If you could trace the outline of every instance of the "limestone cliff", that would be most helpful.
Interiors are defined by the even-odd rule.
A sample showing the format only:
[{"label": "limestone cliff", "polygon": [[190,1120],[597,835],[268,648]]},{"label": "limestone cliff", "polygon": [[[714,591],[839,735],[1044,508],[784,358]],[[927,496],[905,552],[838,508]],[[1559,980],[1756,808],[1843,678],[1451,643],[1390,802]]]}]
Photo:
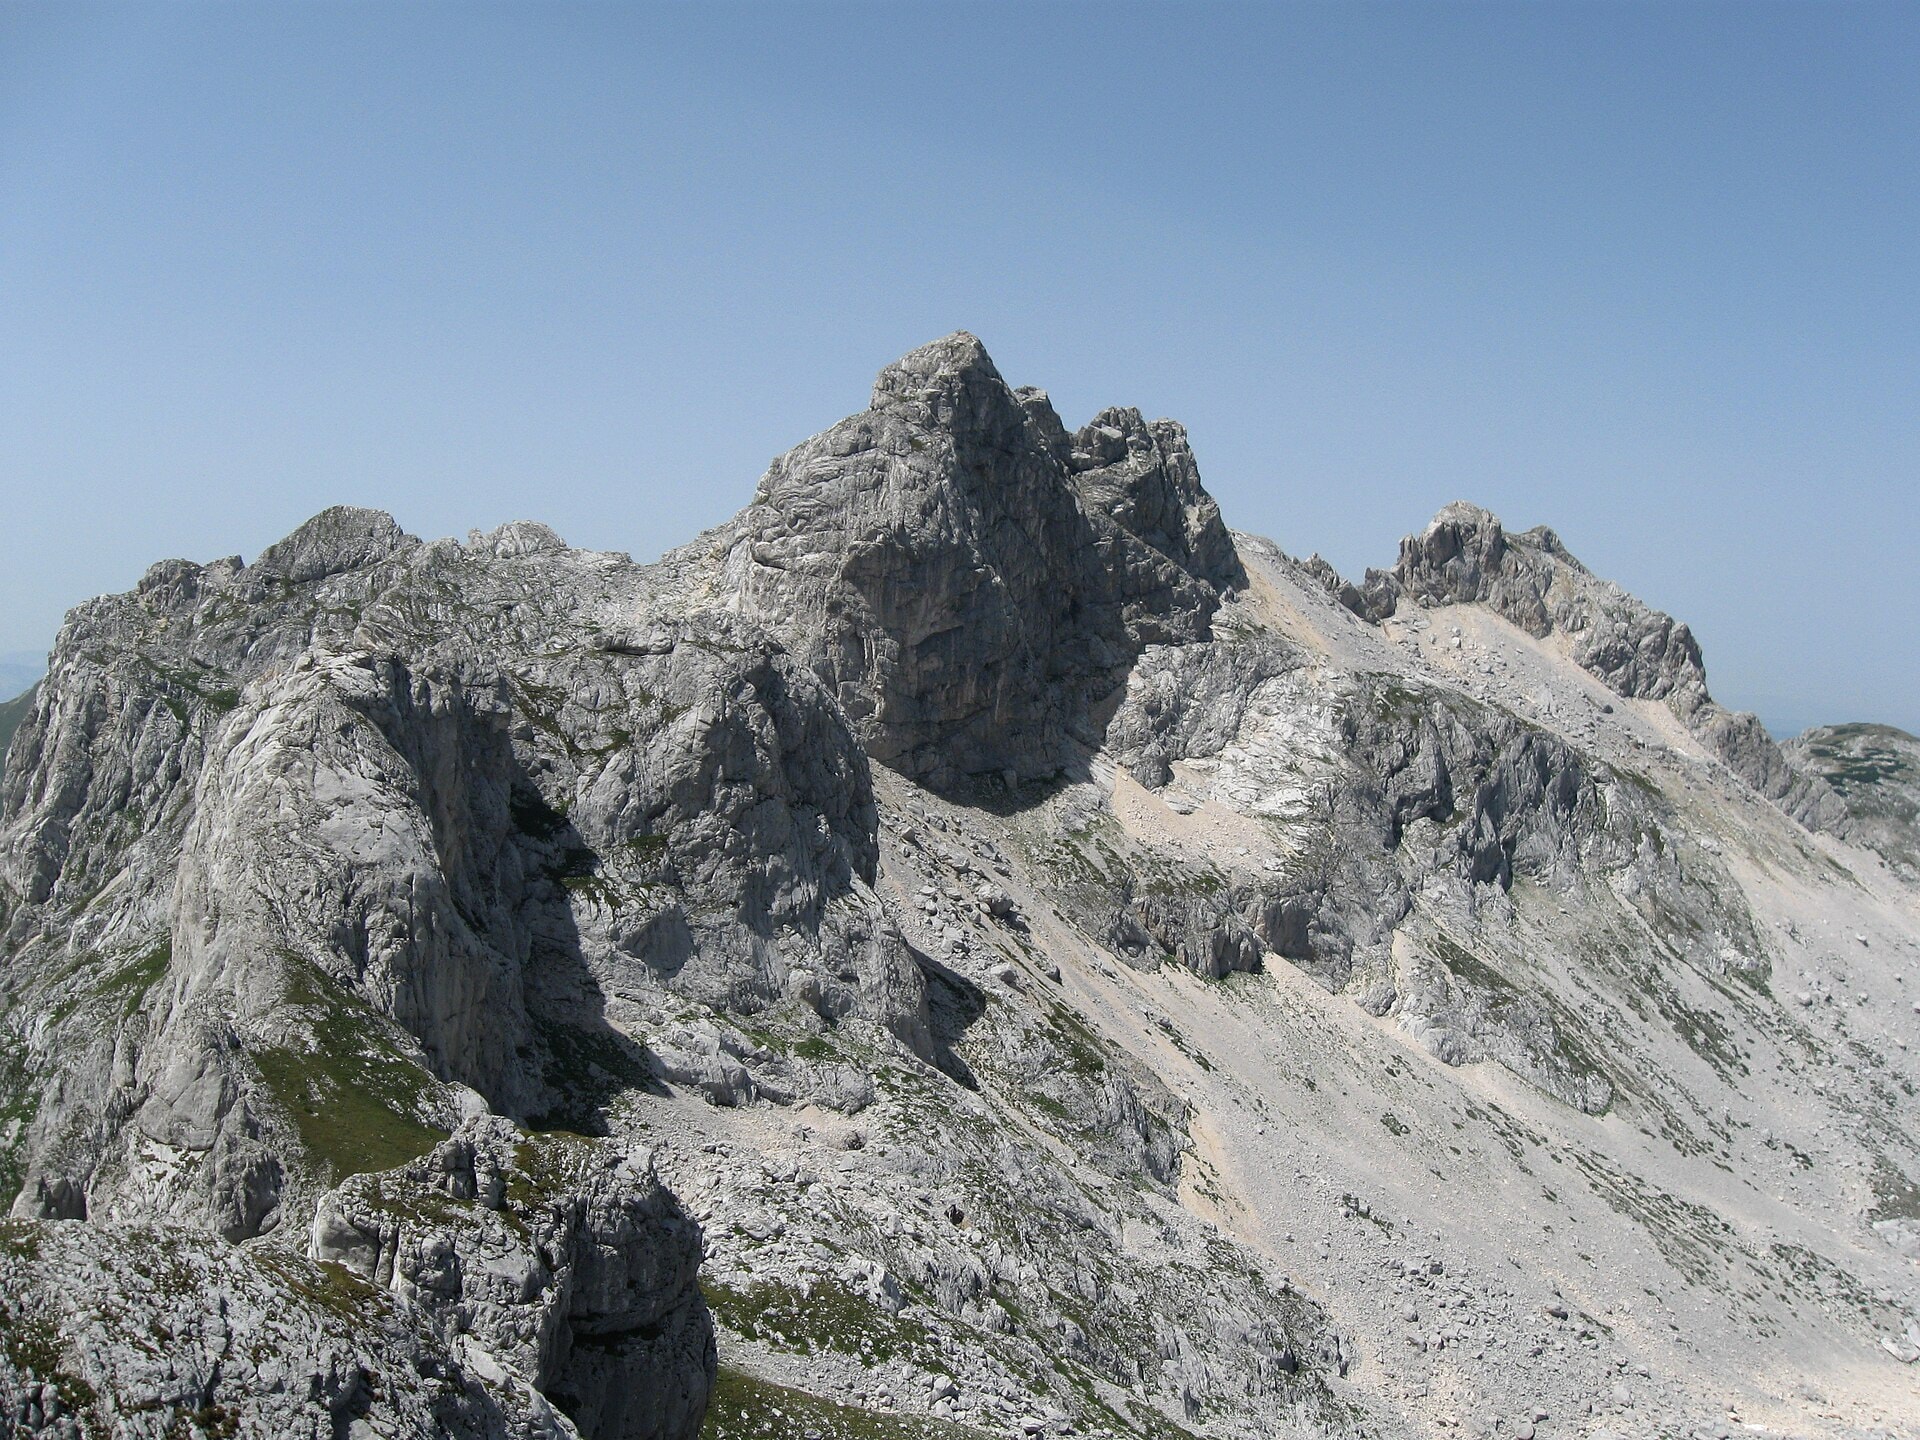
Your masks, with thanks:
[{"label": "limestone cliff", "polygon": [[867,407],[776,460],[739,516],[650,565],[568,546],[538,523],[424,542],[378,511],[328,510],[252,561],[170,562],[70,615],[0,773],[0,1180],[15,1217],[0,1238],[0,1432],[689,1437],[834,1437],[1415,1435],[1561,1423],[1680,1434],[1730,1398],[1780,1431],[1858,1435],[1902,1404],[1920,1348],[1913,978],[1920,933],[1905,736],[1835,729],[1783,749],[1712,701],[1691,632],[1586,571],[1555,537],[1454,505],[1361,586],[1224,527],[1179,425],[1114,407],[1074,430],[962,332],[884,368]]},{"label": "limestone cliff", "polygon": [[1085,716],[1143,644],[1204,639],[1221,595],[1242,578],[1217,508],[1201,487],[1183,432],[1167,421],[1148,426],[1135,411],[1109,410],[1070,439],[1043,393],[1009,389],[976,339],[962,332],[917,351],[881,372],[871,406],[777,460],[735,526],[724,581],[739,608],[769,626],[817,671],[852,720],[871,757],[914,778],[948,788],[974,777],[1028,779],[1054,774],[1066,762],[1069,734],[1087,735]]},{"label": "limestone cliff", "polygon": [[1736,774],[1805,823],[1827,829],[1846,827],[1846,811],[1826,784],[1793,769],[1753,714],[1728,711],[1710,698],[1700,647],[1688,627],[1589,572],[1546,526],[1512,536],[1490,512],[1460,501],[1443,509],[1421,534],[1403,538],[1397,564],[1389,571],[1368,570],[1364,589],[1345,588],[1341,598],[1361,615],[1377,620],[1393,614],[1403,598],[1430,605],[1484,604],[1534,636],[1561,636],[1572,659],[1623,697],[1663,700]]}]

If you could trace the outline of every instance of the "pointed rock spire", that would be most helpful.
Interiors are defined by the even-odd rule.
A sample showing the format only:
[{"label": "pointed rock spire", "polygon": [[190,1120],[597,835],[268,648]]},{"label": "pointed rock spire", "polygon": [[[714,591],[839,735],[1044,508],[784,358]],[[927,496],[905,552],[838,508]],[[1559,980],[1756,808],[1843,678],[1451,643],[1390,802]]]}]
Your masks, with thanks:
[{"label": "pointed rock spire", "polygon": [[744,611],[774,628],[836,692],[874,759],[940,786],[975,775],[1037,777],[1060,768],[1064,743],[1108,673],[1147,643],[1204,638],[1222,590],[1245,580],[1178,426],[1127,411],[1105,411],[1095,429],[1070,438],[1042,391],[1010,389],[976,336],[960,331],[913,351],[880,371],[870,407],[776,460],[741,520],[727,566]]}]

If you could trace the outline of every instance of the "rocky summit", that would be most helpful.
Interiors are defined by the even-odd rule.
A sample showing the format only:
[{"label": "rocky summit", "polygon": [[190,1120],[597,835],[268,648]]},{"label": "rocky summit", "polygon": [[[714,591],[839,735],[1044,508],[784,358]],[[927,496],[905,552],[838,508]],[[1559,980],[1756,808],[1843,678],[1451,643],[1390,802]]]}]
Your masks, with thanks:
[{"label": "rocky summit", "polygon": [[976,338],[954,334],[884,369],[867,407],[776,460],[739,516],[650,565],[570,546],[536,522],[427,543],[378,512],[330,509],[254,560],[172,561],[68,616],[39,687],[7,710],[0,827],[0,1435],[614,1437],[624,1440],[976,1440],[980,1437],[1917,1436],[1920,1419],[1920,741],[1882,726],[1831,726],[1784,745],[1714,701],[1692,632],[1587,571],[1557,537],[1457,503],[1359,582],[1225,527],[1180,426],[1115,407],[1070,432],[1041,391],[1008,386]]}]

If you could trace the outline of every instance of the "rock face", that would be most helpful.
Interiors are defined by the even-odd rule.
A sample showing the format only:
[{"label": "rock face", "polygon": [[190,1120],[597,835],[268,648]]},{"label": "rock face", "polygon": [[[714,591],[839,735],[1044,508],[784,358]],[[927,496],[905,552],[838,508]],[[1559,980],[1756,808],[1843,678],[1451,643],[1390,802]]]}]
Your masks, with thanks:
[{"label": "rock face", "polygon": [[1422,533],[1402,539],[1398,563],[1389,571],[1368,570],[1364,588],[1335,592],[1359,614],[1377,621],[1393,614],[1404,598],[1426,605],[1483,604],[1535,637],[1563,636],[1571,658],[1624,698],[1662,700],[1739,776],[1805,824],[1830,829],[1846,827],[1846,809],[1819,779],[1794,771],[1754,715],[1726,711],[1709,696],[1701,652],[1688,627],[1591,574],[1546,526],[1511,536],[1491,513],[1461,501],[1445,507]]},{"label": "rock face", "polygon": [[472,1120],[425,1157],[395,1171],[355,1176],[319,1201],[309,1251],[316,1261],[332,1262],[425,1312],[437,1333],[481,1348],[499,1365],[526,1378],[589,1435],[627,1440],[659,1440],[698,1433],[716,1368],[712,1329],[695,1280],[702,1253],[699,1230],[657,1180],[650,1157],[610,1143],[563,1135],[526,1135],[498,1116]]},{"label": "rock face", "polygon": [[1376,620],[1392,614],[1403,597],[1427,605],[1484,604],[1537,638],[1556,633],[1567,637],[1573,659],[1624,697],[1666,700],[1683,716],[1707,702],[1705,673],[1698,645],[1687,627],[1591,574],[1546,526],[1510,536],[1495,515],[1460,501],[1443,509],[1421,534],[1404,538],[1393,570],[1367,572],[1362,611]]},{"label": "rock face", "polygon": [[1848,836],[1877,850],[1889,863],[1911,875],[1920,869],[1920,740],[1894,727],[1868,723],[1815,727],[1782,746],[1788,764],[1830,786],[1849,813]]},{"label": "rock face", "polygon": [[[1164,954],[1209,978],[1257,968],[1266,955],[1286,959],[1332,990],[1350,990],[1369,1011],[1400,1013],[1432,1052],[1454,1065],[1493,1057],[1584,1111],[1604,1112],[1614,1091],[1599,1065],[1572,1062],[1566,1023],[1483,967],[1405,966],[1394,959],[1392,941],[1421,895],[1448,891],[1468,911],[1520,880],[1557,891],[1574,890],[1593,875],[1628,874],[1639,904],[1693,914],[1711,892],[1657,851],[1640,853],[1662,818],[1640,790],[1586,759],[1557,735],[1454,693],[1382,677],[1364,680],[1339,698],[1317,743],[1326,761],[1318,804],[1276,807],[1268,822],[1285,822],[1297,837],[1291,853],[1254,873],[1229,874],[1194,886],[1153,879],[1150,855],[1080,895],[1078,912],[1089,935],[1132,956]],[[1170,785],[1176,766],[1232,767],[1263,800],[1286,794],[1274,728],[1296,724],[1314,681],[1303,656],[1264,638],[1148,652],[1108,728],[1107,750],[1150,789]],[[1712,933],[1740,935],[1757,951],[1742,915],[1707,915]]]},{"label": "rock face", "polygon": [[868,407],[777,460],[740,516],[651,565],[570,547],[537,522],[425,543],[377,511],[328,510],[253,561],[160,562],[130,591],[76,608],[19,720],[0,779],[0,1197],[0,1432],[646,1437],[818,1435],[1413,1436],[1587,1414],[1646,1433],[1691,1433],[1732,1405],[1783,1433],[1835,1434],[1848,1387],[1892,1385],[1920,1327],[1909,1254],[1920,1208],[1914,1010],[1916,743],[1895,731],[1839,726],[1781,748],[1712,701],[1691,633],[1586,571],[1553,536],[1454,505],[1361,586],[1223,527],[1179,426],[1116,407],[1070,432],[1041,391],[1008,386],[973,336],[954,334],[884,369]]},{"label": "rock face", "polygon": [[36,685],[9,700],[0,703],[0,764],[3,764],[14,733],[33,704]]},{"label": "rock face", "polygon": [[[749,1013],[784,997],[794,969],[812,975],[823,1015],[864,1017],[925,1048],[924,984],[873,900],[874,806],[864,756],[809,674],[722,615],[700,625],[643,626],[635,567],[509,533],[423,547],[369,516],[328,512],[250,566],[157,566],[137,593],[77,611],[54,654],[57,679],[25,724],[8,774],[5,875],[22,953],[62,952],[112,973],[117,953],[138,969],[140,1023],[78,1027],[67,1042],[100,1047],[62,1104],[38,1112],[24,1202],[32,1214],[79,1215],[140,1186],[149,1143],[202,1158],[169,1171],[167,1213],[204,1215],[232,1239],[273,1228],[284,1190],[304,1205],[329,1177],[390,1156],[333,1153],[324,1126],[298,1123],[308,1105],[370,1096],[376,1128],[446,1129],[459,1114],[456,1085],[521,1118],[592,1107],[568,1070],[582,1043],[619,1052],[602,1019],[610,989],[638,984]],[[358,1015],[383,1039],[377,1062],[327,1037]]]},{"label": "rock face", "polygon": [[975,337],[960,333],[914,352],[880,374],[871,407],[776,460],[736,528],[725,571],[741,610],[768,625],[816,670],[850,717],[871,757],[914,778],[946,788],[976,777],[1027,779],[1054,774],[1067,759],[1066,739],[1141,644],[1204,638],[1220,595],[1243,578],[1217,508],[1202,488],[1183,431],[1169,422],[1144,423],[1136,410],[1110,410],[1070,438],[1042,392],[1010,390]]},{"label": "rock face", "polygon": [[0,1220],[0,1431],[8,1435],[60,1437],[161,1434],[280,1436],[327,1440],[343,1435],[447,1436],[455,1440],[570,1440],[579,1433],[567,1418],[521,1380],[417,1324],[405,1305],[341,1270],[287,1254],[239,1250],[206,1233],[178,1228]]}]

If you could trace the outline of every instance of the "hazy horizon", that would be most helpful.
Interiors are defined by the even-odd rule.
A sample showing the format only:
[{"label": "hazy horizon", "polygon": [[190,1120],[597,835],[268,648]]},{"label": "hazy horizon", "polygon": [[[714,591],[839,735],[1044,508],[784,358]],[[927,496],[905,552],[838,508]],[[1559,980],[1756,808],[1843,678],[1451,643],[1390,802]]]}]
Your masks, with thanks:
[{"label": "hazy horizon", "polygon": [[44,652],[68,607],[132,583],[153,559],[256,553],[328,503],[377,505],[423,536],[541,518],[575,544],[651,557],[738,510],[771,457],[861,406],[880,365],[954,328],[980,334],[1010,382],[1046,387],[1071,425],[1114,403],[1182,420],[1228,523],[1357,575],[1454,498],[1486,505],[1517,530],[1550,523],[1589,566],[1694,628],[1716,697],[1787,733],[1810,723],[1873,719],[1920,731],[1920,590],[1907,549],[1920,517],[1920,287],[1909,258],[1919,212],[1920,13],[1900,6],[647,6],[13,6],[0,23],[0,462],[13,560],[0,583],[0,653]]}]

